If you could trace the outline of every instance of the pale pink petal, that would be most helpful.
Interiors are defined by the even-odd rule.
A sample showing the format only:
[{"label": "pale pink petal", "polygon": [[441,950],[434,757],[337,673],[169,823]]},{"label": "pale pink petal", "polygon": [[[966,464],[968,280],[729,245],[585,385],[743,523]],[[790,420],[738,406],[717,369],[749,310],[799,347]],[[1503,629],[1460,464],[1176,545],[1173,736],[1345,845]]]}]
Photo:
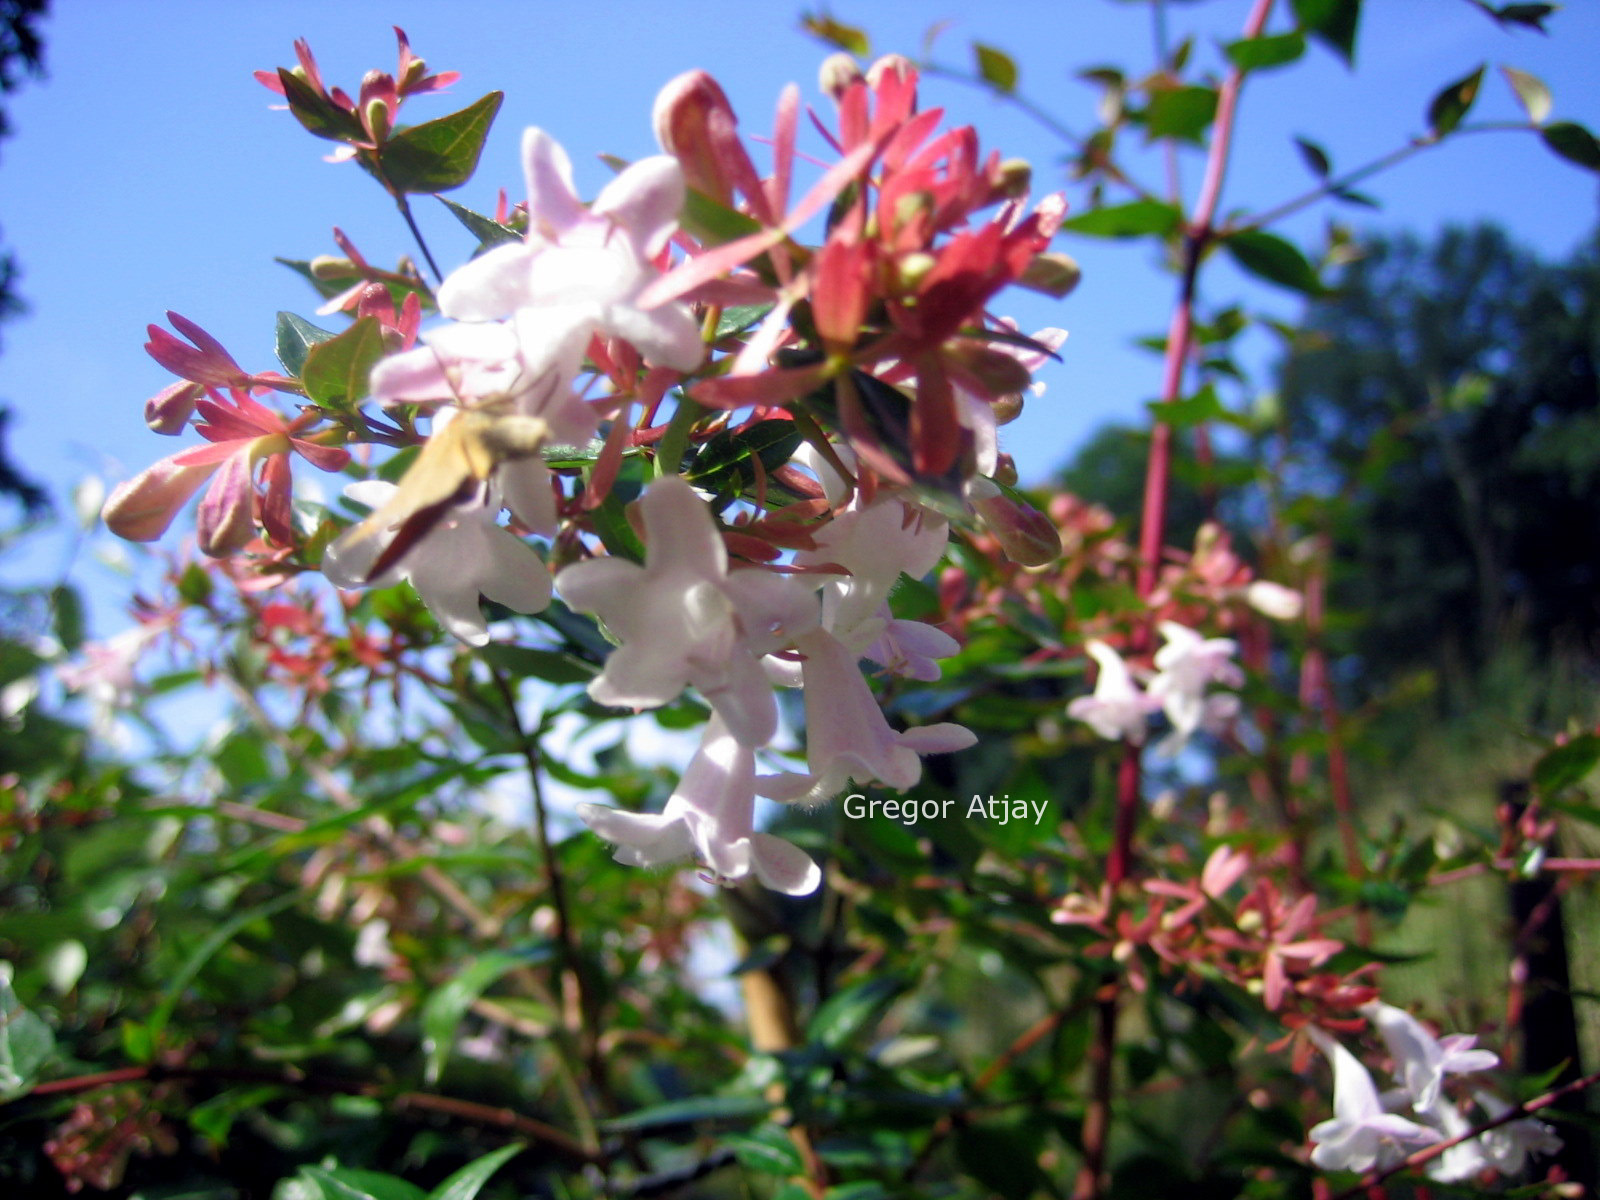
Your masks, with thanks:
[{"label": "pale pink petal", "polygon": [[641,256],[651,259],[660,252],[674,232],[687,195],[682,172],[676,159],[667,155],[656,155],[638,161],[627,168],[604,188],[591,207],[594,216],[609,216],[626,229]]},{"label": "pale pink petal", "polygon": [[536,259],[533,251],[525,244],[510,244],[496,247],[453,271],[441,284],[436,294],[440,313],[456,321],[489,321],[506,317],[529,302],[530,268]]}]

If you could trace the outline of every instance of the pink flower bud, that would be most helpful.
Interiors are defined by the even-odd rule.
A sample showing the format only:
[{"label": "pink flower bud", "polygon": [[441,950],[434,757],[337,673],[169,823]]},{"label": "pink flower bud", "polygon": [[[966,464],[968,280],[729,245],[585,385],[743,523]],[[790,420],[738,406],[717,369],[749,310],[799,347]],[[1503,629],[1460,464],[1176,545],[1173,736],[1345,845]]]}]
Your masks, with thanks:
[{"label": "pink flower bud", "polygon": [[254,536],[255,530],[252,471],[253,443],[245,446],[224,461],[202,499],[197,512],[197,529],[201,551],[211,556],[221,557],[240,549]]},{"label": "pink flower bud", "polygon": [[175,435],[184,429],[197,401],[206,392],[202,385],[184,379],[169,386],[145,402],[145,419],[149,428],[156,433],[167,435]]},{"label": "pink flower bud", "polygon": [[1303,609],[1303,598],[1300,593],[1283,585],[1264,580],[1256,580],[1246,587],[1245,599],[1248,604],[1264,615],[1277,620],[1290,621],[1298,619]]},{"label": "pink flower bud", "polygon": [[1017,281],[1019,285],[1033,291],[1058,299],[1070,294],[1077,286],[1081,279],[1081,269],[1073,258],[1061,252],[1043,252],[1031,260]]},{"label": "pink flower bud", "polygon": [[678,159],[688,186],[725,204],[732,202],[734,173],[723,159],[730,145],[737,147],[737,120],[724,91],[712,76],[699,69],[684,73],[667,84],[658,95],[652,116],[655,133],[662,148]]},{"label": "pink flower bud", "polygon": [[967,498],[985,526],[1000,544],[1007,557],[1023,566],[1037,567],[1053,562],[1061,553],[1061,541],[1059,533],[1046,516],[1027,502],[1008,495],[990,479],[979,476],[967,481]]},{"label": "pink flower bud", "polygon": [[825,59],[819,69],[819,89],[837,103],[851,86],[863,78],[861,70],[855,59],[847,53],[838,52]]},{"label": "pink flower bud", "polygon": [[169,457],[154,464],[139,475],[119,485],[111,494],[102,510],[102,518],[110,532],[127,540],[143,542],[153,541],[162,536],[180,509],[215,469],[213,464],[179,466]]}]

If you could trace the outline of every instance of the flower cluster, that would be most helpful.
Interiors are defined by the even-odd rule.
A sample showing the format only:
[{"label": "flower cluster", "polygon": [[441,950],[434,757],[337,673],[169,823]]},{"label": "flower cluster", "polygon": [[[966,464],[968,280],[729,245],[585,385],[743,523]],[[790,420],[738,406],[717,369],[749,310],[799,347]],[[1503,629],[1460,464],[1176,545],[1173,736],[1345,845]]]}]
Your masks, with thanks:
[{"label": "flower cluster", "polygon": [[[829,75],[838,122],[816,122],[837,161],[792,205],[800,102],[794,88],[780,100],[770,174],[758,172],[721,88],[699,71],[668,84],[654,112],[664,153],[629,164],[589,203],[580,198],[567,152],[539,128],[521,141],[526,201],[474,226],[490,233],[479,254],[430,290],[412,270],[377,271],[336,231],[348,260],[326,280],[324,313],[347,310],[357,319],[338,362],[368,365],[358,389],[331,395],[309,365],[330,343],[314,343],[289,375],[247,373],[201,328],[172,317],[191,345],[153,328],[150,353],[182,379],[150,403],[151,426],[175,434],[191,421],[209,445],[174,455],[116,491],[105,513],[112,530],[143,541],[161,536],[188,497],[210,480],[199,516],[201,549],[225,557],[258,546],[277,569],[317,569],[343,589],[410,583],[447,631],[472,646],[490,640],[483,599],[525,614],[545,609],[557,593],[571,609],[594,616],[615,645],[588,690],[601,705],[640,710],[668,704],[693,687],[712,710],[699,748],[659,816],[581,805],[580,815],[635,865],[693,857],[721,882],[752,876],[784,892],[812,891],[821,871],[801,850],[755,829],[756,796],[809,807],[854,784],[906,789],[920,779],[922,756],[970,746],[974,735],[953,723],[891,728],[862,669],[927,682],[959,644],[937,626],[895,617],[888,598],[900,579],[934,571],[949,541],[948,513],[968,512],[1023,563],[1053,560],[1061,541],[1047,520],[1005,487],[996,430],[1035,388],[1031,372],[1062,344],[1061,329],[1028,337],[986,307],[1008,283],[1065,293],[1069,271],[1046,250],[1064,209],[1056,195],[1029,209],[1026,168],[981,153],[972,129],[942,129],[940,111],[917,109],[915,70],[889,59],[867,74]],[[377,162],[394,136],[399,102],[450,81],[427,73],[402,40],[396,73],[368,77],[358,101],[323,84],[308,47],[297,45],[300,69],[262,77],[308,127]],[[418,448],[409,468],[345,487],[362,520],[309,538],[290,507],[289,455],[341,472],[355,443]],[[779,740],[778,688],[803,689],[804,768],[757,765]],[[266,388],[307,396],[298,416],[280,416],[255,398]],[[615,492],[629,457],[647,468],[631,505]],[[289,608],[267,606],[278,643],[303,633]],[[822,245],[799,243],[800,228],[828,209]],[[551,542],[549,565],[527,536]],[[429,305],[444,321],[418,325]],[[756,316],[728,324],[729,307]]]},{"label": "flower cluster", "polygon": [[[1545,1123],[1526,1117],[1506,1122],[1467,1139],[1476,1124],[1446,1090],[1447,1076],[1471,1076],[1500,1064],[1494,1053],[1475,1048],[1475,1036],[1454,1034],[1437,1040],[1410,1013],[1374,1000],[1360,1010],[1378,1031],[1390,1057],[1397,1088],[1380,1094],[1369,1072],[1349,1050],[1323,1031],[1312,1027],[1309,1034],[1334,1067],[1334,1117],[1311,1128],[1312,1162],[1323,1169],[1370,1170],[1392,1166],[1417,1149],[1462,1138],[1427,1163],[1428,1176],[1442,1182],[1461,1182],[1489,1172],[1511,1176],[1521,1171],[1533,1155],[1555,1153],[1562,1141]],[[1464,1099],[1491,1122],[1510,1113],[1510,1105],[1475,1083],[1468,1083]]]},{"label": "flower cluster", "polygon": [[1155,749],[1167,756],[1176,755],[1197,731],[1221,733],[1239,712],[1239,698],[1232,693],[1207,691],[1214,683],[1236,688],[1243,685],[1243,674],[1233,660],[1238,644],[1231,638],[1206,638],[1188,627],[1166,620],[1158,625],[1166,644],[1154,654],[1154,670],[1142,689],[1124,659],[1104,641],[1090,640],[1085,647],[1100,668],[1093,695],[1072,700],[1067,709],[1068,715],[1089,725],[1101,738],[1144,744],[1149,717],[1158,710],[1165,713],[1172,730]]}]

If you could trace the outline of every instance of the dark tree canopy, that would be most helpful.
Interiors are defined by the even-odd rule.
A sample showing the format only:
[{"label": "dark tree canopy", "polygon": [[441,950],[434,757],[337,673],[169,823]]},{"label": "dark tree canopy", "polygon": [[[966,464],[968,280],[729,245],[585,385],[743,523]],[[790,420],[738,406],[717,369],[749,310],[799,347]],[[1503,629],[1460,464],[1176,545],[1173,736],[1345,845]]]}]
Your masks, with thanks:
[{"label": "dark tree canopy", "polygon": [[1302,340],[1282,367],[1281,388],[1296,490],[1341,497],[1332,531],[1344,569],[1336,581],[1335,600],[1364,619],[1357,646],[1372,680],[1411,666],[1472,669],[1485,661],[1502,638],[1525,633],[1541,653],[1600,658],[1600,412],[1597,408],[1596,355],[1600,348],[1600,255],[1592,248],[1564,266],[1541,263],[1492,228],[1448,231],[1429,244],[1410,237],[1374,240],[1347,270],[1339,291],[1309,310]]}]

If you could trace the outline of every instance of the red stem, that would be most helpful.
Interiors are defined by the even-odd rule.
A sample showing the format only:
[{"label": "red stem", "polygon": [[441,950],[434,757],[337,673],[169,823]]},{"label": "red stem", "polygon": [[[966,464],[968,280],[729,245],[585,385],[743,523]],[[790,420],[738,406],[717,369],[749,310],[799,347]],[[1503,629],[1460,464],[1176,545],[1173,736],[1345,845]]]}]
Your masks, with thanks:
[{"label": "red stem", "polygon": [[[1210,239],[1226,171],[1243,72],[1234,67],[1222,83],[1201,191],[1184,237],[1184,263],[1178,299],[1168,328],[1161,394],[1163,404],[1180,399],[1192,340],[1194,305],[1200,259]],[[1101,1200],[1107,1189],[1106,1156],[1111,1120],[1119,979],[1114,973],[1106,982],[1107,994],[1098,1002],[1098,1035],[1090,1047],[1091,1091],[1082,1133],[1084,1160],[1073,1189],[1074,1200]],[[1162,554],[1170,480],[1171,426],[1160,420],[1153,427],[1142,510],[1137,586],[1140,599],[1147,601],[1156,588]],[[1140,798],[1140,747],[1126,742],[1119,771],[1113,845],[1106,868],[1114,904],[1117,888],[1131,875]],[[1248,40],[1260,35],[1270,14],[1274,0],[1255,0],[1241,36]],[[1148,623],[1135,635],[1133,651],[1147,650],[1152,631]]]}]

